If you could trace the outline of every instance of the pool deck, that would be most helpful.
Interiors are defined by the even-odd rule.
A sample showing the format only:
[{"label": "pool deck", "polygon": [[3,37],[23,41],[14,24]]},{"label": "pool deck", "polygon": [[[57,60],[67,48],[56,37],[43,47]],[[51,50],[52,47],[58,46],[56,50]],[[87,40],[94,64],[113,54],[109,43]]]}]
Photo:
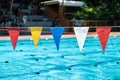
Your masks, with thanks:
[{"label": "pool deck", "polygon": [[[71,38],[75,37],[75,34],[73,33],[66,33],[68,34],[64,34],[63,33],[62,38]],[[23,36],[25,35],[20,35],[19,38],[20,40],[27,39],[31,39],[31,37],[32,36],[28,35]],[[41,35],[41,38],[48,39],[48,38],[52,38],[52,35],[50,34],[45,34]],[[88,32],[87,36],[90,37],[91,37],[95,36],[96,38],[97,34],[96,32]],[[120,32],[112,32],[111,31],[110,36],[120,36]],[[10,40],[9,36],[0,36],[0,40]]]}]

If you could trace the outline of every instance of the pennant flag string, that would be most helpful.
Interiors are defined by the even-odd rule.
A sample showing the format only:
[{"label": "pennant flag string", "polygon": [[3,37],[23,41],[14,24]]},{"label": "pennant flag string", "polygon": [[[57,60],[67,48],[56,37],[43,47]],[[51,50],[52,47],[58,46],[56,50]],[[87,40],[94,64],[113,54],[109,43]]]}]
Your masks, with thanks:
[{"label": "pennant flag string", "polygon": [[30,27],[32,38],[35,46],[38,46],[39,39],[42,31],[42,27]]},{"label": "pennant flag string", "polygon": [[53,38],[54,38],[57,49],[58,51],[59,49],[60,41],[62,34],[64,30],[64,28],[62,27],[57,27],[53,28],[50,28],[51,32],[52,32]]},{"label": "pennant flag string", "polygon": [[8,29],[8,31],[10,38],[12,42],[13,49],[15,50],[18,38],[20,31],[20,29],[16,27],[17,28],[12,28]]},{"label": "pennant flag string", "polygon": [[96,31],[98,35],[98,37],[100,41],[102,48],[103,52],[105,50],[108,39],[111,29],[110,25],[109,27],[103,27],[105,26],[101,27],[98,27],[97,26]]},{"label": "pennant flag string", "polygon": [[[20,30],[23,28],[18,27],[14,27],[0,28],[0,32],[1,30],[4,31],[8,31],[10,38],[10,39],[12,43],[13,49],[15,50],[17,42],[19,35],[20,32],[31,32],[31,37],[32,35],[33,42],[35,46],[38,46],[39,41],[42,31],[43,27],[37,27],[33,26],[35,27],[26,27],[31,29],[27,30]],[[105,51],[106,46],[109,36],[112,26],[97,26],[96,29],[96,31],[98,35],[98,37],[100,41],[101,46],[103,51]],[[78,44],[80,51],[82,51],[85,41],[85,39],[86,39],[89,28],[90,27],[74,27],[74,30],[75,34]],[[64,30],[66,27],[49,27],[55,41],[56,46],[57,50],[59,50],[60,42],[62,34],[63,34]]]},{"label": "pennant flag string", "polygon": [[85,39],[86,39],[89,28],[90,27],[74,27],[74,30],[77,40],[80,51],[82,51],[84,45]]}]

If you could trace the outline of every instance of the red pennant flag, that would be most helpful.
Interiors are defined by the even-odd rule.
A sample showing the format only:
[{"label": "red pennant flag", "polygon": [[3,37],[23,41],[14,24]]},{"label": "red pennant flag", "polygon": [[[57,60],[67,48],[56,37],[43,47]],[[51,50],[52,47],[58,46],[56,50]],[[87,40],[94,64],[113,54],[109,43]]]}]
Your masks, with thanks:
[{"label": "red pennant flag", "polygon": [[18,27],[14,28],[9,28],[8,30],[10,38],[12,42],[13,49],[14,49],[15,51],[16,45],[20,31],[20,28],[16,28]]},{"label": "red pennant flag", "polygon": [[97,27],[96,30],[101,44],[103,52],[105,50],[108,39],[111,29],[111,27],[105,26],[107,27],[103,26],[105,27]]}]

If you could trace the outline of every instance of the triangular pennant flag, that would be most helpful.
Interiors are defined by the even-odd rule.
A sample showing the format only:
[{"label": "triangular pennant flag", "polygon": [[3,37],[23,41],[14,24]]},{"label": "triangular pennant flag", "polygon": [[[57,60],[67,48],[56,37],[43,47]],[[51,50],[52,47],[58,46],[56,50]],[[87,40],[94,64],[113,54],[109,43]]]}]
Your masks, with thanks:
[{"label": "triangular pennant flag", "polygon": [[105,50],[108,39],[111,29],[111,27],[105,26],[107,27],[104,26],[102,27],[97,27],[96,30],[97,33],[102,47],[103,52]]},{"label": "triangular pennant flag", "polygon": [[12,42],[13,49],[15,50],[18,38],[20,32],[20,28],[14,27],[16,28],[9,28],[8,31],[10,38]]},{"label": "triangular pennant flag", "polygon": [[61,37],[64,30],[64,28],[62,27],[56,27],[54,28],[50,28],[51,31],[56,44],[57,50],[59,50],[59,46]]},{"label": "triangular pennant flag", "polygon": [[30,29],[33,41],[35,46],[38,46],[39,39],[41,35],[42,29],[42,27],[30,27]]},{"label": "triangular pennant flag", "polygon": [[82,51],[84,45],[85,39],[86,39],[89,28],[90,27],[74,27],[74,30],[77,40],[80,51]]}]

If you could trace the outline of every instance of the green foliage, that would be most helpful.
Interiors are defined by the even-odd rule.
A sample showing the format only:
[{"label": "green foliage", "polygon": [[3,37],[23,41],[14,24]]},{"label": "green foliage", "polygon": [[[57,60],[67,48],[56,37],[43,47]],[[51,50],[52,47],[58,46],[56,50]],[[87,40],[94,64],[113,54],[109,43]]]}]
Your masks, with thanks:
[{"label": "green foliage", "polygon": [[[95,13],[94,9],[91,7],[89,7],[87,5],[80,7],[80,9],[76,12],[75,16],[80,17],[82,19],[90,19],[95,17],[94,13],[95,15]],[[90,15],[92,16],[89,16]]]},{"label": "green foliage", "polygon": [[85,2],[85,5],[79,8],[79,10],[77,11],[75,16],[78,16],[82,19],[97,20],[108,20],[110,16],[110,15],[114,15],[114,19],[118,20],[119,18],[120,20],[120,1],[118,0],[81,0]]}]

